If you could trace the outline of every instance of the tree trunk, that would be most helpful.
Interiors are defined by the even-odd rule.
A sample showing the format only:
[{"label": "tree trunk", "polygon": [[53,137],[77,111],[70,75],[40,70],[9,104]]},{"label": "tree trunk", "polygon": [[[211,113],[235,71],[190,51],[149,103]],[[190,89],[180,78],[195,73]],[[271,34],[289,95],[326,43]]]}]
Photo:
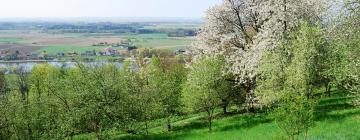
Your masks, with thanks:
[{"label": "tree trunk", "polygon": [[285,0],[283,0],[283,8],[285,17],[283,18],[285,18],[283,22],[284,26],[284,35],[286,39],[287,27],[288,29],[287,24],[287,15],[286,17],[287,13],[287,1]]},{"label": "tree trunk", "polygon": [[171,125],[171,119],[172,118],[168,117],[166,123],[167,127],[167,131],[170,132],[172,128]]},{"label": "tree trunk", "polygon": [[245,86],[247,97],[246,96],[247,103],[248,105],[247,110],[252,113],[255,113],[256,111],[254,104],[254,97],[255,99],[254,91],[256,86],[255,77],[253,80],[246,85]]},{"label": "tree trunk", "polygon": [[213,115],[209,114],[208,119],[209,126],[207,127],[209,127],[209,131],[212,131],[212,116]]},{"label": "tree trunk", "polygon": [[33,138],[32,130],[29,124],[29,122],[27,122],[28,124],[27,123],[27,128],[28,134],[27,139],[32,140]]},{"label": "tree trunk", "polygon": [[209,131],[212,131],[212,124],[213,114],[214,110],[209,108],[209,110],[207,110],[208,116],[208,125]]},{"label": "tree trunk", "polygon": [[311,94],[307,93],[306,94],[307,99],[310,99],[310,95]]},{"label": "tree trunk", "polygon": [[26,135],[26,139],[33,139],[32,136],[32,132],[31,128],[29,124],[30,124],[29,109],[29,94],[28,90],[21,90],[22,97],[24,109],[24,113],[23,115],[25,116],[26,122],[27,123],[26,125],[27,129],[26,127],[27,134]]},{"label": "tree trunk", "polygon": [[223,104],[223,113],[225,114],[229,113],[227,111],[227,107],[229,103],[227,103],[229,102],[225,99],[222,100]]},{"label": "tree trunk", "polygon": [[327,85],[326,90],[326,92],[329,98],[331,95],[331,85]]},{"label": "tree trunk", "polygon": [[101,122],[96,122],[96,127],[97,131],[96,132],[96,136],[97,140],[100,140],[101,139],[102,131],[102,127],[100,123]]},{"label": "tree trunk", "polygon": [[149,135],[148,126],[148,120],[146,118],[145,125],[145,133],[147,137]]}]

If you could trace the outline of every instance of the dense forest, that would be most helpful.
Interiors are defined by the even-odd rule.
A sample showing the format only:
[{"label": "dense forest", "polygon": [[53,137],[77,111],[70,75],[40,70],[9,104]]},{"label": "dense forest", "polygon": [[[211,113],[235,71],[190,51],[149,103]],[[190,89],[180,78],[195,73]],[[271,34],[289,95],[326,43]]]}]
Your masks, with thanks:
[{"label": "dense forest", "polygon": [[233,114],[267,112],[284,133],[284,139],[299,139],[300,134],[306,139],[309,130],[316,125],[315,121],[316,105],[322,98],[331,96],[332,90],[344,92],[341,96],[351,96],[353,106],[359,105],[360,95],[360,0],[346,0],[340,3],[324,0],[257,0],[224,0],[222,4],[209,9],[206,16],[206,22],[197,35],[198,40],[182,55],[175,56],[163,51],[158,51],[150,58],[144,57],[143,52],[138,52],[135,57],[120,68],[110,65],[91,67],[80,64],[73,68],[56,68],[47,64],[37,65],[30,73],[26,73],[21,68],[13,75],[0,74],[0,139],[71,139],[77,135],[94,134],[96,139],[109,139],[119,133],[146,139],[153,123],[159,121],[166,126],[163,133],[172,132],[174,118],[201,112],[206,114],[204,121],[209,132],[214,130],[215,114]]}]

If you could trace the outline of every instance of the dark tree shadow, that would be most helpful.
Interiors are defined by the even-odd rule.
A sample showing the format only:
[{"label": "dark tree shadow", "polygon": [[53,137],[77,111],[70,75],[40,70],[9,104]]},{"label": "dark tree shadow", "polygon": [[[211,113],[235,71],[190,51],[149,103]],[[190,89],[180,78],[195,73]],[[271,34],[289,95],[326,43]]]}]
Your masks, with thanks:
[{"label": "dark tree shadow", "polygon": [[258,115],[245,115],[238,117],[232,118],[237,120],[234,120],[234,122],[238,121],[240,123],[233,123],[230,125],[228,125],[217,130],[222,131],[227,131],[240,129],[247,128],[251,128],[264,123],[268,123],[272,122],[272,119],[271,119],[264,114],[260,114]]},{"label": "dark tree shadow", "polygon": [[[360,114],[360,110],[356,110],[354,105],[351,104],[351,101],[355,98],[351,97],[344,97],[342,92],[334,91],[333,96],[326,99],[322,99],[319,96],[319,101],[317,106],[315,108],[315,121],[321,121],[325,120],[330,121],[341,121],[345,118]],[[231,112],[227,114],[220,113],[214,116],[215,120],[213,122],[220,121],[223,119],[228,119],[226,121],[233,122],[227,124],[224,126],[214,126],[213,132],[220,131],[227,131],[251,128],[261,124],[270,123],[274,120],[265,113],[250,114],[235,112]],[[167,133],[151,134],[147,136],[143,135],[131,135],[119,138],[119,139],[132,140],[170,140],[180,140],[186,137],[190,137],[191,131],[202,129],[207,129],[208,123],[206,117],[202,117],[195,120],[178,125],[173,126],[172,132]],[[336,113],[336,111],[341,111],[346,110],[348,111]]]},{"label": "dark tree shadow", "polygon": [[353,97],[331,97],[333,98],[324,99],[320,101],[319,100],[318,106],[315,107],[315,118],[317,121],[328,120],[335,121],[339,121],[343,120],[343,119],[351,116],[360,114],[360,111],[354,110],[355,111],[350,111],[343,113],[332,113],[330,112],[338,111],[354,109],[357,107],[350,103],[355,98]]}]

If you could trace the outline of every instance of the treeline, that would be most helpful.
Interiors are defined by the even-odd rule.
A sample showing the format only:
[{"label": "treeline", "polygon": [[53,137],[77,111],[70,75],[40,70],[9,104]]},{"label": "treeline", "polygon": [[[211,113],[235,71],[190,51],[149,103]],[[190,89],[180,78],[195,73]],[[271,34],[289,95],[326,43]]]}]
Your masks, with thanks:
[{"label": "treeline", "polygon": [[104,22],[106,23],[92,23],[80,24],[62,23],[64,24],[59,23],[52,25],[47,25],[42,28],[46,32],[68,33],[136,33],[140,32],[139,29],[143,27],[143,25],[137,24],[122,24],[108,23]]},{"label": "treeline", "polygon": [[208,114],[209,130],[211,126],[215,108],[221,107],[226,115],[229,106],[236,105],[242,109],[245,102],[245,98],[241,91],[242,87],[237,87],[235,82],[222,77],[221,71],[224,67],[224,58],[207,58],[188,69],[184,62],[185,56],[175,56],[166,51],[156,50],[151,50],[152,54],[151,58],[143,51],[139,51],[136,59],[126,63],[120,68],[110,64],[102,66],[86,66],[80,63],[75,68],[57,68],[49,64],[40,64],[35,66],[30,73],[26,73],[25,69],[19,68],[14,74],[8,75],[0,72],[0,119],[0,139],[47,139],[52,138],[61,139],[74,137],[75,135],[94,133],[98,139],[105,139],[113,136],[113,131],[131,134],[149,135],[150,124],[155,120],[161,120],[165,127],[165,131],[171,131],[174,117],[205,110]]},{"label": "treeline", "polygon": [[[114,23],[110,22],[88,23],[69,23],[35,22],[23,22],[19,23],[15,22],[2,22],[0,25],[0,30],[39,30],[46,33],[102,33],[125,34],[152,34],[159,33],[168,34],[169,37],[177,37],[196,36],[196,34],[199,29],[187,28],[178,28],[158,29],[144,28],[150,26],[156,26],[151,23]],[[157,23],[158,26],[162,24]],[[175,26],[178,23],[174,23]]]},{"label": "treeline", "polygon": [[87,24],[59,24],[55,25],[47,26],[43,29],[43,31],[53,33],[104,33],[125,34],[150,34],[161,33],[168,34],[169,37],[177,37],[196,36],[198,29],[175,28],[161,29],[148,29],[144,27],[149,26],[155,26],[151,24],[146,24],[136,23],[128,24],[106,23],[89,23]]}]

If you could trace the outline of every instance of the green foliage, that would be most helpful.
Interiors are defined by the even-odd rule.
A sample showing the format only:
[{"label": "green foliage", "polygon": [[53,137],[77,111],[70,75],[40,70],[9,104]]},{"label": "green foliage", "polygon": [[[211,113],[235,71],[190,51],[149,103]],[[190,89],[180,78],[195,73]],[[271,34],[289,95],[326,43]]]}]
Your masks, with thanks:
[{"label": "green foliage", "polygon": [[[212,132],[208,132],[208,125],[203,121],[207,116],[202,113],[196,113],[188,116],[185,116],[173,124],[174,130],[170,133],[163,133],[162,129],[162,124],[157,124],[150,129],[151,134],[147,136],[131,135],[126,135],[120,134],[113,137],[115,139],[151,140],[166,140],[170,139],[179,140],[256,140],[279,140],[284,139],[284,133],[282,129],[278,127],[276,122],[271,120],[273,116],[266,113],[248,114],[238,114],[226,116],[217,115],[216,120],[213,124],[214,128]],[[360,137],[359,128],[360,108],[355,108],[349,104],[353,98],[346,97],[342,97],[342,91],[332,91],[332,97],[327,97],[320,99],[315,103],[314,114],[314,120],[316,125],[310,128],[308,132],[307,140],[330,139],[344,139],[355,140]],[[301,139],[305,139],[305,133],[301,133],[298,138]]]},{"label": "green foliage", "polygon": [[321,83],[321,78],[325,79],[324,73],[328,67],[324,63],[323,57],[328,53],[323,49],[327,46],[326,40],[319,26],[312,26],[304,22],[298,31],[292,33],[283,45],[272,51],[262,60],[262,65],[258,72],[262,74],[258,79],[259,85],[257,89],[257,94],[261,97],[261,101],[266,105],[270,105],[278,100],[284,94],[288,94],[289,92],[299,94],[308,98],[313,97],[313,89]]},{"label": "green foliage", "polygon": [[297,139],[300,134],[304,132],[305,133],[305,137],[307,137],[307,133],[310,128],[314,125],[314,103],[310,99],[306,99],[305,97],[297,95],[292,93],[287,93],[280,101],[277,108],[274,110],[273,115],[277,124],[285,133],[288,137],[288,138],[292,140]]},{"label": "green foliage", "polygon": [[325,61],[321,58],[328,53],[324,49],[327,44],[320,27],[313,27],[306,23],[303,23],[299,31],[292,33],[286,43],[277,50],[269,54],[261,70],[264,74],[263,81],[261,81],[257,92],[266,92],[261,94],[266,98],[263,102],[268,103],[270,98],[270,103],[277,102],[276,106],[277,106],[273,113],[275,119],[279,127],[285,132],[289,139],[297,139],[300,133],[305,132],[305,137],[308,130],[314,123],[314,104],[311,98],[314,96],[314,89],[317,85],[318,80],[322,78],[321,73],[325,71],[326,66],[322,64]]},{"label": "green foliage", "polygon": [[182,99],[187,111],[195,112],[193,111],[206,111],[208,115],[209,127],[210,132],[212,130],[211,125],[214,111],[221,103],[221,99],[226,93],[226,88],[229,88],[225,79],[222,75],[222,72],[224,64],[224,60],[220,58],[205,58],[197,63],[193,65],[190,72],[188,76],[188,80],[186,82],[183,86],[184,87],[183,92]]},{"label": "green foliage", "polygon": [[166,62],[155,56],[151,61],[138,71],[134,71],[130,66],[130,64],[126,64],[120,69],[113,65],[95,66],[86,66],[79,63],[75,68],[56,68],[48,64],[35,65],[30,74],[19,72],[11,83],[15,83],[14,86],[7,86],[9,81],[5,79],[5,74],[0,75],[1,99],[1,104],[4,109],[1,109],[1,132],[5,134],[0,136],[5,139],[43,139],[54,138],[61,139],[84,133],[94,133],[98,139],[105,139],[110,135],[109,131],[122,131],[130,133],[141,133],[143,129],[147,132],[149,121],[164,117],[170,117],[179,114],[180,110],[180,101],[181,85],[186,76],[186,71],[183,64],[179,64],[178,61]]},{"label": "green foliage", "polygon": [[[356,95],[360,97],[360,61],[359,63],[360,58],[358,54],[360,54],[360,28],[358,20],[360,17],[360,0],[346,0],[344,8],[348,13],[344,16],[338,28],[332,32],[335,32],[328,37],[333,40],[331,43],[333,50],[331,54],[331,62],[333,68],[330,72],[334,75],[335,79],[335,84],[340,88],[346,89]],[[356,104],[360,103],[358,100]]]},{"label": "green foliage", "polygon": [[0,111],[0,139],[10,139],[12,135],[11,134],[11,118],[9,118],[11,106],[10,107],[8,96],[8,87],[6,79],[4,72],[0,72]]},{"label": "green foliage", "polygon": [[172,62],[171,60],[162,59],[154,55],[149,64],[144,67],[140,69],[139,73],[135,73],[135,83],[137,83],[136,87],[138,96],[137,95],[139,110],[141,115],[140,120],[145,121],[146,133],[148,129],[148,121],[151,120],[164,117],[168,118],[167,125],[167,129],[170,130],[171,128],[171,117],[178,114],[180,111],[180,95],[182,89],[180,85],[183,83],[185,77],[186,71],[183,65],[176,62]]},{"label": "green foliage", "polygon": [[[19,72],[10,76],[0,72],[0,139],[110,139],[114,137],[122,139],[143,138],[141,134],[145,134],[144,139],[227,139],[231,138],[244,139],[281,139],[279,134],[282,129],[289,139],[307,138],[316,139],[358,139],[359,110],[349,103],[354,97],[344,97],[345,94],[338,97],[323,99],[318,92],[324,92],[319,86],[326,86],[326,92],[331,93],[331,85],[337,85],[339,89],[359,95],[360,84],[359,67],[360,41],[358,21],[359,17],[359,0],[348,0],[345,5],[348,14],[340,24],[336,35],[329,34],[325,38],[324,27],[303,22],[300,27],[296,26],[291,27],[285,22],[284,27],[294,31],[289,34],[285,31],[282,43],[269,39],[259,41],[261,45],[276,44],[282,44],[268,51],[260,64],[258,70],[255,61],[249,61],[250,65],[255,64],[257,72],[251,82],[238,84],[231,80],[237,75],[227,75],[223,73],[226,67],[224,58],[216,57],[210,57],[204,58],[189,66],[189,71],[171,51],[154,50],[145,47],[166,47],[176,48],[188,45],[193,40],[186,38],[170,38],[164,34],[153,34],[130,36],[123,36],[136,45],[145,46],[139,52],[135,60],[130,59],[119,70],[115,65],[92,66],[86,66],[80,63],[75,68],[56,68],[48,64],[37,65],[30,73]],[[274,107],[272,115],[276,123],[272,122],[270,117],[265,114],[250,114],[229,116],[217,112],[217,107],[222,106],[225,112],[231,101],[240,105],[236,110],[241,110],[246,98],[250,99],[252,105]],[[232,48],[221,53],[226,55],[234,50],[230,44],[234,43],[232,37],[238,38],[238,32],[233,33],[229,36],[219,36],[213,30],[209,30],[209,36],[220,37],[212,41],[223,44],[226,49]],[[49,53],[73,50],[81,52],[88,50],[98,50],[102,47],[51,46],[44,49]],[[243,59],[253,60],[244,56],[263,56],[251,48],[254,54],[244,55]],[[10,39],[0,39],[0,42],[9,43],[19,41]],[[256,97],[249,98],[253,92],[256,87]],[[162,133],[164,123],[167,131],[173,132]],[[231,26],[227,25],[218,26],[216,22],[214,27]],[[215,133],[207,133],[207,129],[211,130]],[[245,66],[235,70],[242,71]],[[238,52],[247,51],[246,47]],[[215,118],[220,120],[212,123]],[[342,128],[338,134],[338,127]]]}]

